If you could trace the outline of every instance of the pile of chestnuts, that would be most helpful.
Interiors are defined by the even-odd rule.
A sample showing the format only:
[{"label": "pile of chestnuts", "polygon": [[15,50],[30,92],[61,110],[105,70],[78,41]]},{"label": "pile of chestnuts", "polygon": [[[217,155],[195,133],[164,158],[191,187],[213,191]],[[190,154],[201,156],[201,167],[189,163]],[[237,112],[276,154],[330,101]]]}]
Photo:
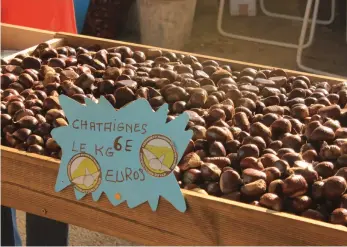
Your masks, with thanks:
[{"label": "pile of chestnuts", "polygon": [[43,42],[30,54],[20,54],[8,61],[2,60],[1,71],[1,134],[4,145],[29,152],[60,158],[61,150],[50,134],[53,128],[69,125],[59,103],[58,96],[64,94],[83,104],[86,98],[96,101],[102,95],[117,109],[139,98],[146,98],[155,111],[164,103],[169,103],[168,122],[185,111],[189,116],[188,129],[193,130],[193,136],[174,173],[181,188],[281,211],[290,212],[305,217],[347,226],[347,110],[347,81],[331,84],[324,81],[314,81],[304,75],[290,76],[282,69],[261,69],[245,68],[240,71],[233,70],[232,65],[224,64],[211,60],[199,60],[195,56],[179,54],[158,49],[149,49],[145,51],[134,51],[129,47],[121,46],[104,49],[96,45],[88,48],[67,46],[54,48]]}]

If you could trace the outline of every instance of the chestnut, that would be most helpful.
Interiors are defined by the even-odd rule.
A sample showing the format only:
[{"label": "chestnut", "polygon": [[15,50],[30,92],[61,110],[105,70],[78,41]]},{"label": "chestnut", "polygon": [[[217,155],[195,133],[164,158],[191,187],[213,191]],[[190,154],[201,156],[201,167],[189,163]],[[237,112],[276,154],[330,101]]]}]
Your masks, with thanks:
[{"label": "chestnut", "polygon": [[212,163],[203,163],[201,166],[201,172],[202,178],[206,181],[219,181],[219,179],[221,175],[221,170],[219,167]]},{"label": "chestnut", "polygon": [[286,133],[291,133],[292,129],[292,125],[290,121],[287,119],[277,119],[279,120],[275,120],[271,125],[272,134],[277,136]]},{"label": "chestnut", "polygon": [[332,200],[341,197],[345,192],[347,188],[347,184],[345,179],[343,177],[339,176],[333,176],[328,178],[324,184],[324,188],[323,192],[325,197]]},{"label": "chestnut", "polygon": [[242,159],[240,163],[240,168],[244,170],[248,168],[252,168],[260,171],[264,169],[263,165],[257,158],[251,157],[247,157],[243,159]]},{"label": "chestnut", "polygon": [[303,195],[307,192],[308,188],[308,185],[304,177],[300,175],[291,175],[282,182],[284,182],[282,186],[283,193],[288,196],[293,198],[298,196]]},{"label": "chestnut", "polygon": [[347,182],[347,167],[343,167],[341,168],[336,172],[335,176],[339,176],[343,177]]},{"label": "chestnut", "polygon": [[266,154],[262,155],[259,159],[260,163],[261,162],[263,166],[263,167],[267,168],[268,167],[273,167],[275,162],[280,159],[274,154]]},{"label": "chestnut", "polygon": [[37,135],[33,135],[35,134],[28,136],[28,138],[26,140],[27,145],[30,145],[28,146],[36,144],[42,146],[43,146],[44,143],[43,138]]},{"label": "chestnut", "polygon": [[220,189],[219,183],[217,182],[209,182],[206,187],[206,191],[209,195],[220,196],[222,193]]},{"label": "chestnut", "polygon": [[326,161],[325,162],[321,162],[317,164],[314,168],[314,169],[318,174],[320,176],[323,178],[327,178],[333,176],[334,174],[334,167],[333,163]]},{"label": "chestnut", "polygon": [[230,166],[232,164],[231,161],[229,157],[206,157],[202,160],[205,162],[207,162],[212,163],[216,165],[221,169],[225,167]]},{"label": "chestnut", "polygon": [[258,197],[265,193],[266,191],[266,182],[262,179],[260,179],[247,184],[246,184],[241,187],[241,193],[249,197]]},{"label": "chestnut", "polygon": [[259,122],[255,122],[257,123],[253,123],[250,127],[250,134],[253,136],[259,136],[265,138],[263,139],[267,139],[270,138],[272,134],[270,129],[266,126],[263,124]]},{"label": "chestnut", "polygon": [[250,168],[246,168],[242,173],[242,174],[243,181],[245,184],[250,183],[259,179],[267,180],[266,179],[266,173],[263,172],[255,169]]},{"label": "chestnut", "polygon": [[224,143],[233,139],[233,136],[229,129],[222,127],[212,126],[208,128],[206,132],[206,139],[210,142],[218,141]]},{"label": "chestnut", "polygon": [[309,197],[305,195],[301,195],[303,196],[294,197],[291,203],[291,208],[297,213],[301,213],[305,211],[311,207],[312,203],[312,199]]},{"label": "chestnut", "polygon": [[18,101],[12,101],[7,104],[7,110],[8,114],[13,116],[18,110],[25,109],[25,107],[23,103],[24,102]]},{"label": "chestnut", "polygon": [[62,110],[55,109],[52,109],[48,110],[45,116],[47,122],[49,123],[53,123],[54,120],[58,118],[65,118],[65,116]]},{"label": "chestnut", "polygon": [[245,131],[249,131],[250,127],[250,124],[247,116],[246,113],[242,112],[239,112],[235,114],[234,119],[235,122],[235,126],[240,128],[240,129]]},{"label": "chestnut", "polygon": [[60,147],[59,146],[53,138],[48,138],[45,144],[45,146],[47,150],[52,152],[56,152],[60,150]]},{"label": "chestnut", "polygon": [[281,198],[276,194],[272,193],[264,193],[266,194],[262,195],[259,202],[260,202],[260,205],[273,210],[278,211],[282,211],[283,207],[283,203]]},{"label": "chestnut", "polygon": [[179,164],[178,165],[180,168],[180,170],[185,171],[191,168],[197,168],[201,166],[203,162],[202,162],[200,157],[195,153],[193,152],[191,152],[182,157],[182,158]]},{"label": "chestnut", "polygon": [[244,144],[246,145],[242,145],[237,152],[238,156],[241,160],[246,157],[253,157],[258,158],[259,156],[259,150],[257,146],[253,144]]},{"label": "chestnut", "polygon": [[187,184],[191,184],[199,182],[201,179],[201,171],[193,168],[188,170],[183,173],[183,177],[182,179],[183,183],[187,185]]},{"label": "chestnut", "polygon": [[281,176],[285,176],[288,172],[288,171],[290,168],[290,167],[287,161],[280,159],[276,160],[273,164],[273,166],[279,170],[281,174]]},{"label": "chestnut", "polygon": [[34,144],[29,146],[28,145],[27,152],[31,153],[40,154],[42,155],[44,153],[44,149],[42,148],[43,147],[37,144]]},{"label": "chestnut", "polygon": [[338,224],[342,225],[347,226],[347,209],[343,208],[336,208],[331,214],[330,218],[330,222],[334,224]]},{"label": "chestnut", "polygon": [[321,221],[325,221],[325,216],[320,212],[316,210],[310,209],[309,209],[305,211],[301,214],[301,216],[312,219]]},{"label": "chestnut", "polygon": [[4,126],[10,125],[12,122],[12,117],[8,114],[1,114],[1,125]]},{"label": "chestnut", "polygon": [[15,139],[20,141],[23,142],[24,142],[31,133],[31,130],[27,128],[21,128],[17,130],[12,133],[12,135]]},{"label": "chestnut", "polygon": [[220,183],[219,181],[221,191],[225,194],[226,194],[237,191],[241,185],[242,183],[242,181],[240,175],[235,171],[231,169],[232,170],[227,170],[222,173],[220,177]]},{"label": "chestnut", "polygon": [[279,169],[275,167],[268,167],[264,169],[264,171],[266,175],[266,180],[267,184],[269,184],[273,181],[280,178],[281,177],[281,173]]},{"label": "chestnut", "polygon": [[222,143],[217,141],[216,141],[212,143],[211,142],[209,149],[209,154],[213,157],[227,156],[226,155],[226,151]]},{"label": "chestnut", "polygon": [[318,127],[314,129],[309,137],[309,139],[313,140],[314,141],[329,141],[334,139],[335,138],[335,134],[333,130],[331,128],[324,126],[318,126]]},{"label": "chestnut", "polygon": [[21,118],[16,122],[14,123],[17,124],[20,128],[35,129],[39,122],[38,122],[37,118],[36,118],[32,116],[25,116]]}]

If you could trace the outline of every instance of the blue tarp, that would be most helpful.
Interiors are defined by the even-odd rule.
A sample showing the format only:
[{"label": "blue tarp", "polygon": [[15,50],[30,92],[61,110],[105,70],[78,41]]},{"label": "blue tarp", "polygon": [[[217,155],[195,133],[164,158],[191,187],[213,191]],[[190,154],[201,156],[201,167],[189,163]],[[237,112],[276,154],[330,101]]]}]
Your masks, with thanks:
[{"label": "blue tarp", "polygon": [[77,29],[78,33],[81,33],[83,28],[86,17],[87,12],[90,2],[90,0],[74,0],[74,5],[76,21]]}]

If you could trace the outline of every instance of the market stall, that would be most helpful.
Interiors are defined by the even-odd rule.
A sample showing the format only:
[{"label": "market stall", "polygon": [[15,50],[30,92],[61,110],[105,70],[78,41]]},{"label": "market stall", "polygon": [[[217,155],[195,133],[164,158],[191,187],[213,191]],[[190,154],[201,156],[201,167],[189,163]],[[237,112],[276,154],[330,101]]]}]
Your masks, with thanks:
[{"label": "market stall", "polygon": [[[294,71],[280,69],[254,64],[153,47],[123,42],[64,33],[56,33],[53,38],[46,42],[48,49],[55,50],[59,47],[83,47],[90,50],[95,49],[90,54],[95,57],[100,49],[109,49],[107,62],[123,69],[130,69],[147,78],[153,66],[140,72],[135,65],[146,61],[141,54],[145,54],[150,57],[150,51],[165,55],[161,56],[153,55],[153,59],[164,68],[170,68],[176,66],[175,70],[181,69],[184,76],[178,77],[178,73],[151,74],[151,78],[167,78],[161,83],[171,84],[177,80],[181,81],[177,86],[191,91],[181,83],[191,84],[190,88],[204,87],[209,93],[203,93],[211,101],[211,105],[221,102],[230,107],[221,107],[215,112],[225,118],[215,125],[207,124],[207,129],[214,126],[235,131],[232,138],[222,140],[224,135],[219,133],[210,135],[214,147],[210,142],[204,157],[196,141],[203,138],[197,138],[198,131],[202,127],[195,127],[193,139],[196,147],[189,146],[184,156],[186,162],[178,162],[179,171],[174,172],[181,184],[183,194],[187,209],[184,213],[179,211],[165,199],[160,198],[157,210],[153,211],[148,203],[144,203],[136,207],[130,209],[126,203],[115,206],[111,204],[110,200],[104,193],[97,202],[89,194],[82,199],[78,200],[71,186],[56,193],[56,180],[59,172],[60,157],[59,148],[50,143],[58,149],[50,150],[46,143],[51,138],[49,134],[44,134],[45,145],[36,139],[29,146],[27,138],[14,134],[16,129],[4,131],[4,122],[5,116],[2,115],[2,134],[5,138],[5,146],[1,146],[2,175],[2,204],[17,209],[118,237],[135,243],[149,245],[345,245],[347,241],[346,214],[345,189],[345,159],[344,141],[335,140],[345,138],[345,127],[343,121],[346,117],[344,105],[340,107],[339,99],[344,96],[336,90],[346,91],[346,86],[341,79],[321,76]],[[258,109],[252,99],[254,95],[262,101],[269,97],[276,98],[281,87],[275,83],[289,82],[289,78],[303,87],[298,94],[311,84],[321,82],[317,88],[322,88],[334,96],[329,96],[330,100],[339,112],[337,118],[329,109],[325,111],[324,107],[330,105],[326,101],[329,94],[323,96],[326,100],[321,100],[317,109],[310,109],[323,117],[328,116],[340,122],[324,125],[318,123],[312,131],[321,128],[324,135],[319,133],[317,138],[309,142],[313,145],[317,141],[320,145],[326,140],[330,146],[338,146],[341,153],[330,162],[333,164],[329,175],[323,175],[323,171],[313,168],[313,178],[304,173],[309,167],[301,167],[313,162],[301,156],[301,147],[305,143],[293,140],[294,144],[300,146],[292,149],[293,157],[282,158],[287,162],[291,164],[287,174],[276,174],[277,170],[283,173],[279,165],[268,165],[277,168],[264,171],[266,166],[264,162],[261,168],[256,168],[258,162],[252,163],[252,159],[241,164],[241,160],[252,157],[257,161],[266,154],[274,154],[276,148],[271,146],[273,150],[264,151],[276,138],[267,140],[261,154],[245,150],[245,155],[239,151],[247,148],[258,149],[262,142],[243,143],[236,133],[247,132],[247,127],[259,125],[261,121],[255,121],[248,124],[229,122],[237,113],[243,113],[247,119],[248,110],[243,108],[250,108],[252,117]],[[297,206],[305,208],[297,211],[296,215],[284,212],[284,206],[279,208],[269,203],[263,197],[265,193],[269,194],[269,184],[276,179],[282,179],[284,183],[291,183],[289,177],[301,180],[305,186],[300,188],[287,191],[282,188],[280,192],[272,191],[271,195],[275,197],[277,201],[283,199],[283,206],[287,199],[291,203],[300,196],[312,197],[313,203],[308,206]],[[309,108],[301,101],[303,112],[307,109],[307,114],[301,119],[300,110],[295,111],[284,103],[280,108],[273,109],[268,107],[282,104],[270,104],[268,99],[259,113],[267,114],[289,109],[289,115],[296,116],[303,121],[310,122],[313,114],[308,112]],[[13,62],[14,67],[2,66],[2,99],[8,97],[5,92],[12,93],[3,86],[5,73],[18,73],[13,70],[9,72],[10,68],[17,68],[15,62],[26,57],[26,53],[31,54],[38,49],[35,44],[33,47],[3,59],[11,64],[11,59],[16,58]],[[327,183],[326,179],[334,175],[333,187],[324,193],[334,194],[329,201],[324,198],[315,199],[312,195],[312,187],[315,182]],[[120,79],[114,79],[113,83],[125,80],[135,80],[142,88],[151,87],[155,88],[160,82],[147,79],[142,81],[128,70]],[[257,82],[257,86],[248,87],[253,93],[247,95],[244,91],[244,100],[239,103],[239,99],[233,95],[225,96],[230,91],[237,93],[246,89],[237,91],[237,87],[253,84],[246,80],[253,81],[254,77],[260,78]],[[170,110],[172,114],[172,106],[175,102],[189,100],[188,95],[172,99],[164,95],[160,100],[152,100],[153,96],[148,98],[153,108],[158,109],[160,105],[164,103],[162,99],[170,103]],[[103,78],[105,67],[96,62],[99,66],[92,63],[87,67],[96,78]],[[211,173],[202,183],[195,178],[195,174],[200,174],[202,164],[212,164],[207,171]],[[199,121],[213,121],[207,117],[203,118],[191,111],[189,115],[194,115],[195,119],[190,116],[191,127],[196,126],[202,126]],[[330,215],[324,215],[314,204],[321,205],[329,205],[331,201],[342,203],[328,210]],[[1,110],[11,117],[6,126],[18,124],[14,119],[15,111],[9,110],[8,104]],[[224,146],[234,138],[235,147],[229,147],[234,151],[228,153],[214,142],[220,142]],[[185,156],[192,152],[198,155],[199,164],[193,165],[191,160]],[[45,110],[34,108],[47,119],[48,108],[43,107],[39,101],[37,105],[31,105],[45,108]],[[48,89],[44,86],[48,96],[42,96],[42,104],[52,91],[69,93],[65,90]],[[261,136],[265,139],[263,130],[252,130],[250,136]],[[202,105],[199,99],[196,107],[189,107],[208,110],[205,99]],[[39,52],[37,56],[53,66],[48,60],[56,57],[55,53],[47,59]],[[126,57],[129,52],[129,47],[131,51],[142,51],[138,57],[132,56]],[[55,70],[61,77],[70,75],[62,73],[67,65]],[[331,135],[332,131],[325,128],[341,128],[340,133]],[[248,175],[244,172],[247,168],[260,174]],[[318,152],[312,159],[325,159],[319,151],[320,146]],[[81,57],[76,60],[72,66],[83,65]],[[9,86],[17,81],[13,80],[7,87],[21,89],[21,85]],[[229,117],[222,113],[224,108],[231,109]],[[302,136],[306,136],[308,140],[312,137],[299,128]],[[237,176],[224,181],[219,179],[223,176]],[[114,93],[116,100],[122,99],[123,94]],[[335,180],[340,181],[342,185],[338,188],[334,187]],[[179,60],[184,61],[191,66],[182,66]],[[151,92],[159,93],[158,98],[163,91],[159,89]],[[219,80],[225,78],[226,82],[218,84]],[[16,102],[22,99],[11,99],[7,100]],[[239,82],[240,77],[245,80],[243,84]],[[335,95],[339,95],[338,101],[334,101]],[[304,217],[300,216],[304,211],[308,214]],[[80,101],[80,97],[74,96],[73,99]],[[339,224],[333,224],[323,221],[332,221]],[[112,53],[121,53],[121,58],[116,55]],[[40,97],[31,96],[33,101]],[[244,78],[237,71],[243,71]],[[339,208],[339,212],[333,213],[332,211]],[[218,95],[217,91],[223,91],[222,95]],[[59,127],[57,120],[53,126]],[[318,219],[322,215],[321,222],[312,218]],[[25,34],[19,30],[17,35]],[[234,80],[238,81],[240,85],[234,84]],[[34,41],[37,45],[43,41]],[[308,149],[314,151],[314,147],[308,147]],[[298,135],[294,130],[291,135]],[[223,157],[218,160],[212,157]],[[17,148],[26,149],[22,152]],[[112,64],[109,58],[114,58]],[[175,110],[177,114],[183,111]],[[49,121],[56,121],[56,117]],[[336,134],[342,138],[335,138]],[[127,60],[128,66],[123,63]],[[295,97],[286,95],[291,99]],[[56,64],[61,60],[56,59]],[[275,170],[273,175],[270,170]],[[313,215],[308,212],[318,213]],[[192,69],[194,62],[196,67]],[[22,92],[28,88],[22,88]],[[84,59],[90,58],[86,55]],[[276,128],[272,126],[271,131]],[[75,80],[80,76],[76,75]],[[218,177],[212,179],[214,175]]]}]

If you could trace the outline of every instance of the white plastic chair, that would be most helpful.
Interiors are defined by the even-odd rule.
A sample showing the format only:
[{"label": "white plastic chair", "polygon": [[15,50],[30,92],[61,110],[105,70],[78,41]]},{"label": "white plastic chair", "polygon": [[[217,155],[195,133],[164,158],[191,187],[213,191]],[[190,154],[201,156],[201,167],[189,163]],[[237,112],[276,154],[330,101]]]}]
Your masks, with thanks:
[{"label": "white plastic chair", "polygon": [[[217,20],[217,28],[219,33],[224,36],[236,39],[244,40],[248,41],[261,43],[278,46],[282,47],[291,48],[297,49],[299,46],[299,44],[288,43],[265,39],[251,37],[247,36],[239,35],[232,33],[224,31],[223,27],[222,26],[223,15],[225,6],[225,0],[220,0],[218,15]],[[308,41],[302,47],[307,48],[311,46],[313,42],[314,34],[314,30],[311,28]],[[313,21],[314,19],[313,17],[312,23],[311,21],[312,26],[316,26],[316,21]],[[318,0],[314,3],[319,6],[319,0]],[[304,18],[303,21],[305,21]]]},{"label": "white plastic chair", "polygon": [[[312,1],[314,0],[308,0],[306,8],[305,13],[303,24],[299,40],[299,45],[297,50],[296,59],[297,64],[300,69],[311,73],[319,74],[327,76],[336,77],[345,79],[347,78],[342,76],[330,73],[328,73],[325,71],[315,69],[305,66],[302,62],[302,55],[304,47],[304,41],[307,29],[307,28],[310,12],[312,8]],[[315,6],[314,7],[312,22],[313,23],[317,20],[318,12],[318,8],[317,3],[321,0],[315,0],[317,1]],[[316,25],[312,26],[311,27],[311,33],[313,32],[314,34]],[[346,19],[346,41],[347,39],[347,17]]]},{"label": "white plastic chair", "polygon": [[[319,22],[326,25],[334,21],[335,17],[335,8],[336,4],[335,0],[332,0],[332,13],[330,19],[326,21],[317,20],[320,0],[315,0],[314,9],[312,16],[312,20],[310,20],[310,14],[313,4],[313,0],[307,0],[305,14],[303,18],[290,16],[286,15],[277,14],[269,12],[265,14],[275,15],[274,17],[287,19],[302,20],[303,24],[302,25],[300,36],[298,44],[287,43],[264,39],[257,38],[229,33],[223,30],[222,25],[223,14],[224,12],[225,0],[220,0],[220,2],[217,19],[217,28],[219,33],[224,36],[236,39],[244,40],[248,41],[261,43],[278,46],[297,49],[296,61],[299,68],[305,71],[324,75],[329,76],[345,78],[341,76],[310,68],[302,64],[302,54],[304,49],[309,47],[313,42],[313,40],[316,28],[316,24]],[[304,43],[309,21],[311,25],[308,42]],[[260,0],[264,8],[264,0]],[[346,31],[346,42],[347,40],[347,29]]]},{"label": "white plastic chair", "polygon": [[[303,18],[298,16],[294,16],[290,15],[282,14],[277,13],[268,11],[265,6],[265,0],[260,0],[260,8],[264,14],[270,17],[280,18],[289,20],[302,21],[305,19]],[[331,12],[329,20],[319,20],[317,17],[316,23],[318,24],[325,25],[329,25],[333,23],[335,19],[335,15],[336,11],[335,12],[336,4],[336,0],[331,0]],[[312,22],[312,20],[309,20],[309,22]]]}]

